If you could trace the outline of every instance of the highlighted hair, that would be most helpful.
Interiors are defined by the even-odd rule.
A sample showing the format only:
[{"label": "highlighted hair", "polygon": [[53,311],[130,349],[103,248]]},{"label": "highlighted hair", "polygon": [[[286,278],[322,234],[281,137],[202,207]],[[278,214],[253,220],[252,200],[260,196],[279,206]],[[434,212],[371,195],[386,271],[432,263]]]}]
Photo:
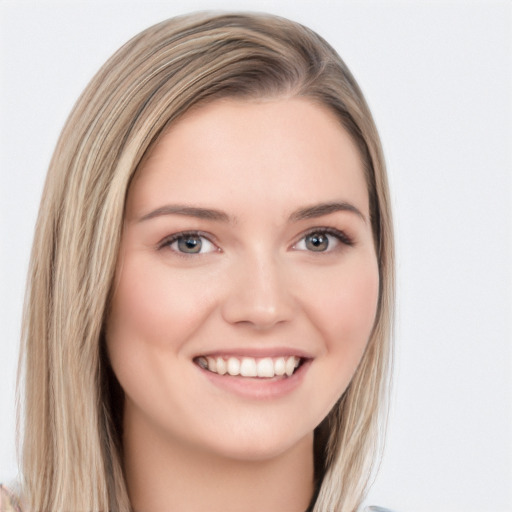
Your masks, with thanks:
[{"label": "highlighted hair", "polygon": [[92,80],[76,104],[62,132],[49,168],[36,228],[25,304],[19,384],[24,394],[21,414],[24,420],[22,453],[23,497],[30,510],[129,512],[130,506],[123,475],[121,440],[122,393],[106,358],[103,330],[108,308],[122,228],[125,198],[132,178],[145,154],[169,125],[191,108],[222,97],[253,99],[275,97],[305,97],[332,110],[356,143],[363,160],[370,201],[370,213],[380,273],[380,295],[375,325],[363,358],[349,387],[315,433],[315,468],[318,490],[313,512],[354,512],[361,503],[375,462],[380,418],[384,418],[391,355],[390,344],[394,290],[393,237],[387,181],[379,137],[366,102],[351,73],[335,51],[313,31],[285,19],[261,14],[195,14],[164,21],[137,35],[112,56]]}]

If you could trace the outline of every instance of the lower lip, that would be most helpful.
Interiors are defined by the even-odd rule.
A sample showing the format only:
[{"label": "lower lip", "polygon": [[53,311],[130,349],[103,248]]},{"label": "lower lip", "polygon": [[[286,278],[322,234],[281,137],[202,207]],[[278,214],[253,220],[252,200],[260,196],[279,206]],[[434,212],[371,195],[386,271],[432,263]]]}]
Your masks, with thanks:
[{"label": "lower lip", "polygon": [[198,368],[207,379],[213,384],[221,389],[249,399],[265,400],[276,399],[291,393],[300,386],[309,368],[312,361],[308,360],[295,370],[291,377],[256,378],[236,376],[232,376],[228,374],[222,375],[209,371],[198,366]]}]

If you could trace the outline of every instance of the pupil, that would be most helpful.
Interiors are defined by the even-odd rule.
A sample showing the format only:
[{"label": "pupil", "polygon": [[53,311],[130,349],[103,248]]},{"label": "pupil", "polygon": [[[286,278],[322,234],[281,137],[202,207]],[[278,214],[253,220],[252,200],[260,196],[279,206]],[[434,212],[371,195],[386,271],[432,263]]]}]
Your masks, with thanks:
[{"label": "pupil", "polygon": [[328,247],[328,239],[326,235],[320,234],[313,234],[306,237],[306,244],[307,248],[313,251],[325,251]]},{"label": "pupil", "polygon": [[181,252],[194,253],[198,253],[201,249],[202,243],[199,237],[189,236],[189,237],[178,240],[178,247]]}]

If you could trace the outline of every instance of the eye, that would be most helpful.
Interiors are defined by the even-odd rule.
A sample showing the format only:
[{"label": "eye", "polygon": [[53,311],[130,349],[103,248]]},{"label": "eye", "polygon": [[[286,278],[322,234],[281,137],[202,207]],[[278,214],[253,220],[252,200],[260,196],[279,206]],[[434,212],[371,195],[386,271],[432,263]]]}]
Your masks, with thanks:
[{"label": "eye", "polygon": [[176,252],[189,255],[209,253],[218,251],[218,248],[207,238],[199,233],[192,232],[190,233],[179,233],[165,239],[162,243],[160,247],[167,247]]},{"label": "eye", "polygon": [[340,243],[351,246],[353,243],[349,237],[348,237],[342,232],[338,230],[330,228],[331,229],[319,229],[311,231],[301,238],[293,247],[294,249],[315,252],[330,252],[340,245]]}]

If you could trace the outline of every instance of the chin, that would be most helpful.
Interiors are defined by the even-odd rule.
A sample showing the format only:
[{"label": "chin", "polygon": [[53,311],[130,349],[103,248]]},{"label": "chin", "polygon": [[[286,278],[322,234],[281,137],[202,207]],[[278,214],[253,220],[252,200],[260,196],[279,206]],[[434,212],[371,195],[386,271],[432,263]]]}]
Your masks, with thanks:
[{"label": "chin", "polygon": [[245,426],[237,423],[227,432],[220,434],[210,441],[210,450],[215,453],[228,459],[239,461],[256,462],[270,461],[287,453],[304,448],[312,451],[313,441],[313,429],[303,432],[295,431],[287,425],[279,427],[270,422],[264,426],[261,422],[257,425]]}]

